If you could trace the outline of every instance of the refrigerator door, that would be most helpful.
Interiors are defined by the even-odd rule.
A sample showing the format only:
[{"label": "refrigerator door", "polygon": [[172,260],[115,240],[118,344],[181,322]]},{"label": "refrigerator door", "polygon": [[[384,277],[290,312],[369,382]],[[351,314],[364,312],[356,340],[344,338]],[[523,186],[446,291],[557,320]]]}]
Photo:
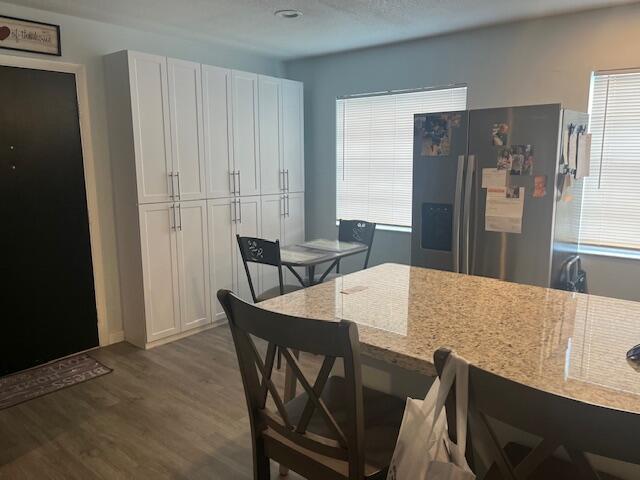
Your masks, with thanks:
[{"label": "refrigerator door", "polygon": [[[561,108],[559,104],[477,110],[469,112],[469,141],[468,154],[475,157],[475,172],[466,195],[470,195],[469,200],[470,216],[463,226],[465,233],[462,247],[463,255],[467,257],[469,266],[468,273],[521,283],[549,287],[554,218],[554,183],[558,167]],[[512,174],[507,176],[509,187],[524,187],[524,201],[521,233],[507,233],[503,231],[488,231],[486,223],[487,189],[482,187],[483,169],[496,169],[500,152],[503,147],[494,145],[493,129],[504,123],[508,128],[498,132],[498,144],[501,140],[507,148],[522,145],[532,145],[534,159],[531,173],[515,174],[519,167],[511,168]],[[533,197],[535,176],[546,176],[547,190],[544,196]],[[505,209],[499,208],[499,212],[507,213]]]},{"label": "refrigerator door", "polygon": [[[556,178],[555,186],[556,206],[554,236],[550,287],[555,288],[566,288],[562,281],[563,271],[569,262],[578,254],[579,246],[579,237],[584,179],[569,178],[569,182],[565,182],[565,175],[559,173]],[[562,122],[562,140],[569,136],[569,127],[588,127],[589,117],[586,113],[564,110]],[[564,163],[566,156],[568,137],[567,142],[561,141],[561,153]]]},{"label": "refrigerator door", "polygon": [[467,139],[468,111],[435,113],[414,116],[414,140],[411,265],[452,271],[460,271],[460,230],[462,215],[462,197]]}]

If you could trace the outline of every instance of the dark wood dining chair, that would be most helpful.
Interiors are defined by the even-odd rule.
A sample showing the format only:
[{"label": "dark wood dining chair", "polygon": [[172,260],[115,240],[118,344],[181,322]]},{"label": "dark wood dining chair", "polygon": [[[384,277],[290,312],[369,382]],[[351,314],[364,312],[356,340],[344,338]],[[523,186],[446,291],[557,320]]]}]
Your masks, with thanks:
[{"label": "dark wood dining chair", "polygon": [[[469,438],[467,442],[467,458],[473,466],[471,442],[477,451],[493,461],[483,478],[487,480],[548,480],[552,479],[591,480],[615,479],[615,477],[598,472],[593,468],[584,452],[590,453],[635,464],[640,463],[640,449],[637,442],[640,429],[640,415],[625,412],[585,403],[545,392],[504,378],[471,365],[469,372]],[[497,420],[543,439],[533,449],[514,443],[508,443],[503,449],[489,419]],[[448,431],[455,442],[455,388],[447,400]],[[450,351],[446,349],[438,349],[434,355],[436,370],[441,374]],[[552,455],[562,446],[571,461],[562,460]]]},{"label": "dark wood dining chair", "polygon": [[[298,285],[289,285],[284,283],[282,266],[280,254],[280,245],[278,239],[275,242],[259,238],[249,237],[243,237],[236,235],[239,248],[253,301],[257,303],[301,289],[302,287]],[[249,263],[265,265],[277,268],[279,285],[265,291],[260,294],[256,294],[255,288],[249,267]]]},{"label": "dark wood dining chair", "polygon": [[[249,413],[253,451],[254,480],[270,479],[270,458],[310,480],[340,480],[385,479],[389,463],[392,457],[406,401],[362,386],[358,332],[356,324],[344,320],[339,322],[297,318],[260,309],[258,305],[248,304],[227,290],[219,290],[217,296],[226,313],[235,346]],[[285,402],[274,384],[272,374],[276,350],[280,350],[296,381],[301,384],[303,393]],[[297,357],[297,352],[304,352],[324,357],[316,379],[312,380],[303,372]],[[344,377],[330,376],[335,361],[340,359],[344,369]],[[254,342],[255,337],[267,343],[264,359]],[[272,401],[274,407],[269,407],[268,396]]]},{"label": "dark wood dining chair", "polygon": [[[369,222],[362,220],[348,220],[340,219],[338,230],[338,241],[360,243],[367,245],[363,269],[367,269],[369,261],[376,228],[376,223]],[[340,260],[338,259],[321,275],[316,278],[316,283],[320,283],[324,281],[337,277],[340,273]],[[330,272],[335,266],[335,273]]]}]

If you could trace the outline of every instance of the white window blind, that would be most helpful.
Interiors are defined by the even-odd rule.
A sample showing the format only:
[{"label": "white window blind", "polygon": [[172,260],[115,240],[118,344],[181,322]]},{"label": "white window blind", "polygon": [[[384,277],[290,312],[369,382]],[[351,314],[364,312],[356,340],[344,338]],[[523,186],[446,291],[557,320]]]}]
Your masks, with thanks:
[{"label": "white window blind", "polygon": [[465,110],[467,101],[467,87],[447,88],[395,94],[364,96],[336,100],[337,218],[364,220],[386,225],[411,227],[413,143],[413,114]]},{"label": "white window blind", "polygon": [[585,179],[585,189],[583,194],[582,217],[580,238],[581,243],[600,246],[640,249],[640,71],[596,74],[592,78],[590,105],[590,130],[592,134],[592,143],[590,176]]}]

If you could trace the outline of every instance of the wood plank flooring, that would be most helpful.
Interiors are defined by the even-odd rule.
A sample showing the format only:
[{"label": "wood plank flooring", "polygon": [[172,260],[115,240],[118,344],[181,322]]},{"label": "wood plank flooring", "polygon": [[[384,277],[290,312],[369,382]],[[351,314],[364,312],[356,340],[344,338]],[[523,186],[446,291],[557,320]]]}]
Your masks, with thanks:
[{"label": "wood plank flooring", "polygon": [[[252,479],[252,467],[249,426],[240,376],[229,330],[223,326],[147,351],[122,343],[93,351],[91,355],[115,371],[110,374],[4,410],[0,411],[0,479],[184,479]],[[283,382],[283,373],[278,373],[274,379],[281,389]],[[307,368],[314,368],[313,359],[303,359]],[[272,464],[272,478],[278,479],[277,465]],[[302,478],[290,472],[288,478],[295,480]]]}]

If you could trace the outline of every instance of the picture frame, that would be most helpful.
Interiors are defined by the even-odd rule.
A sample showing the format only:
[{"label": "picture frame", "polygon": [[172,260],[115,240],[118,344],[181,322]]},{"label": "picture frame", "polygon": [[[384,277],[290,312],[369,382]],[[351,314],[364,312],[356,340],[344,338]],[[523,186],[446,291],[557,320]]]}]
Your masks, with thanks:
[{"label": "picture frame", "polygon": [[0,15],[0,49],[35,53],[47,55],[58,56],[62,56],[60,32],[60,26],[58,25],[3,15]]}]

